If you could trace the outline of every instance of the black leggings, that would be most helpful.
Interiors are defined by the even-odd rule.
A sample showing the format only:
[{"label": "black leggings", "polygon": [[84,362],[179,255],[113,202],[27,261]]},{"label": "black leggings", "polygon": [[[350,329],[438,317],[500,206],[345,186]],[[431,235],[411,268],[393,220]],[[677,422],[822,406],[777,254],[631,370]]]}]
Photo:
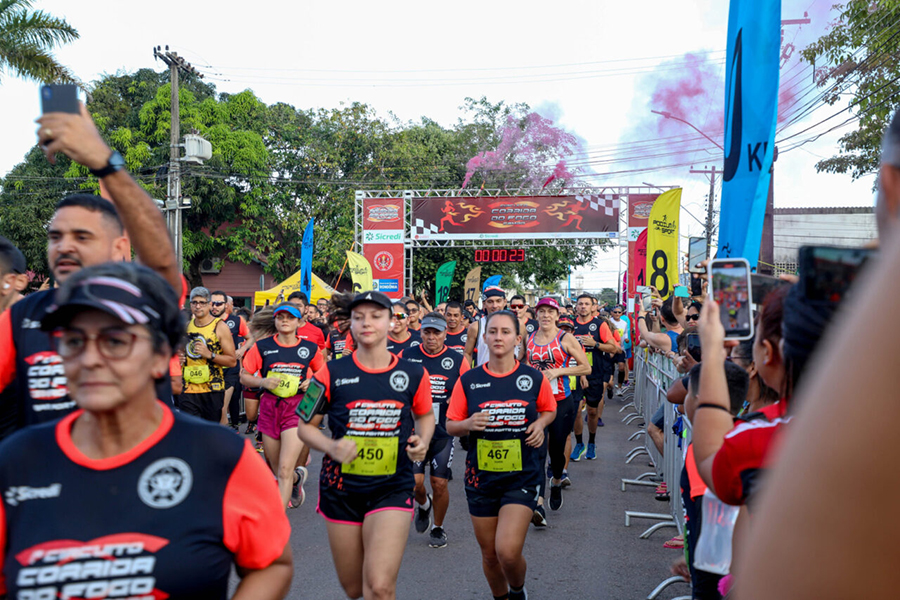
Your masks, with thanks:
[{"label": "black leggings", "polygon": [[561,480],[566,461],[565,446],[570,433],[572,432],[576,416],[576,405],[571,395],[557,402],[557,411],[555,419],[546,429],[549,441],[548,449],[553,477]]}]

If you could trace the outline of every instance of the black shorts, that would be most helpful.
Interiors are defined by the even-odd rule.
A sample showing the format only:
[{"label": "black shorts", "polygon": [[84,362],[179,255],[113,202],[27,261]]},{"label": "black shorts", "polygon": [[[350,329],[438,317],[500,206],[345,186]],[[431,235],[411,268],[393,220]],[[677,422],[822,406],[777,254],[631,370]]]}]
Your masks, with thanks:
[{"label": "black shorts", "polygon": [[221,392],[193,393],[186,393],[179,395],[178,409],[186,414],[195,416],[207,421],[220,423],[224,401],[225,391]]},{"label": "black shorts", "polygon": [[467,487],[466,494],[470,515],[476,517],[498,517],[501,507],[510,504],[518,504],[526,506],[532,510],[536,509],[540,492],[540,486],[533,486],[533,488],[516,488],[492,492],[485,492],[477,491]]},{"label": "black shorts", "polygon": [[341,524],[361,525],[367,515],[384,510],[398,510],[411,513],[413,509],[413,488],[377,488],[365,493],[341,491],[331,487],[324,487],[320,485],[317,512],[328,521]]},{"label": "black shorts", "polygon": [[626,354],[627,353],[624,352],[614,355],[613,360],[614,364],[626,363],[627,358]]},{"label": "black shorts", "polygon": [[603,400],[604,382],[607,380],[592,375],[588,377],[588,388],[583,390],[584,398],[588,407],[597,408]]},{"label": "black shorts", "polygon": [[452,474],[451,467],[454,454],[453,443],[453,438],[444,438],[446,439],[432,440],[424,461],[420,462],[413,462],[413,474],[425,474],[426,465],[430,465],[431,471],[431,476],[447,480],[452,480]]},{"label": "black shorts", "polygon": [[240,366],[236,365],[235,367],[231,367],[224,370],[224,381],[226,389],[231,388],[237,387],[240,383]]}]

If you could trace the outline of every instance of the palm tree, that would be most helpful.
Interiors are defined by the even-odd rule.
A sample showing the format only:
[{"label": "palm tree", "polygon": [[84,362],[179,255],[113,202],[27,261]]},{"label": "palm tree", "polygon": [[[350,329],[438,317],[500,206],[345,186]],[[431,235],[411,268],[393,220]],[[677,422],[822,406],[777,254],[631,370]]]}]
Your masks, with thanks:
[{"label": "palm tree", "polygon": [[0,72],[43,82],[79,82],[68,68],[58,62],[51,52],[54,48],[73,41],[79,38],[78,32],[63,19],[57,18],[39,10],[31,11],[33,0],[0,0]]}]

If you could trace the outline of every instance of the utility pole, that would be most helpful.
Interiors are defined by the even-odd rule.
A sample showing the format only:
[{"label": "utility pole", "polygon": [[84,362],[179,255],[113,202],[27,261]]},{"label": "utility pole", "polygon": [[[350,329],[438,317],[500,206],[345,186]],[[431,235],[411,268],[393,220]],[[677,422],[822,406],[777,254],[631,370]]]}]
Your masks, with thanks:
[{"label": "utility pole", "polygon": [[174,245],[179,271],[183,270],[183,228],[182,211],[187,207],[183,204],[181,196],[180,167],[180,126],[179,103],[179,71],[197,76],[202,77],[193,67],[175,52],[170,52],[168,44],[163,51],[160,45],[153,49],[154,58],[159,59],[168,65],[170,70],[171,94],[170,160],[168,169],[167,188],[167,196],[165,207],[168,229]]},{"label": "utility pole", "polygon": [[689,173],[697,173],[710,175],[710,189],[708,199],[706,227],[707,253],[707,259],[711,254],[713,223],[716,177],[717,173],[721,174],[722,170],[717,170],[715,165],[710,169],[691,169]]}]

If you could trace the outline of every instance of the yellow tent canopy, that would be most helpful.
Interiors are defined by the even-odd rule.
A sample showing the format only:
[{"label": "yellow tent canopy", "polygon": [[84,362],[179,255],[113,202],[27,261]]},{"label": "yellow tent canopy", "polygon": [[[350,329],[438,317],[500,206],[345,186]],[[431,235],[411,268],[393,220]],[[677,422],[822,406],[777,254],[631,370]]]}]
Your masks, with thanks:
[{"label": "yellow tent canopy", "polygon": [[[268,290],[255,292],[254,297],[254,306],[264,306],[268,300],[270,304],[274,304],[276,299],[283,289],[285,301],[292,292],[301,290],[301,272],[298,271],[284,281],[276,285]],[[321,298],[329,299],[336,291],[313,273],[311,279],[311,296],[310,301],[313,305]]]}]

